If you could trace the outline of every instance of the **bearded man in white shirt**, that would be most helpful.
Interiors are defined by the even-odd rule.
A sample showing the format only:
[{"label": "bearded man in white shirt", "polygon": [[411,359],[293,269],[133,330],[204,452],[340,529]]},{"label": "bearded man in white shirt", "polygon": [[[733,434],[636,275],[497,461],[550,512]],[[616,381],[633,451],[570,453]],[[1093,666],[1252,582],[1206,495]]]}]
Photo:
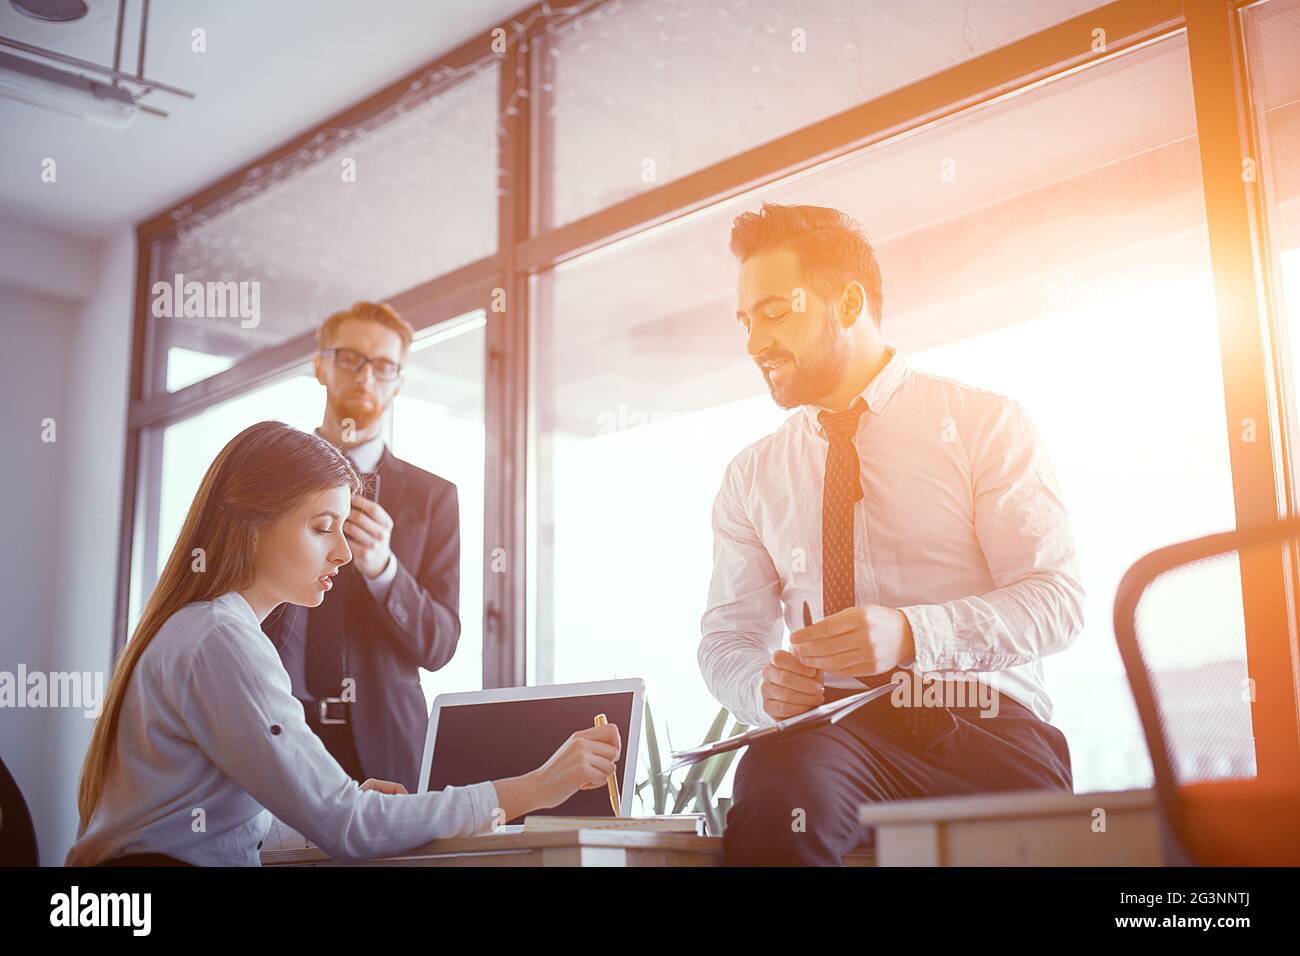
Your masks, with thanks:
[{"label": "bearded man in white shirt", "polygon": [[[731,248],[739,263],[736,318],[746,331],[746,348],[779,406],[799,409],[779,430],[743,450],[729,465],[713,508],[714,566],[698,659],[707,686],[739,721],[766,726],[868,687],[891,682],[894,688],[836,724],[790,733],[750,746],[737,768],[723,842],[731,865],[837,864],[866,837],[857,817],[863,803],[927,796],[1021,789],[1073,790],[1065,735],[1050,724],[1051,704],[1043,688],[1041,657],[1066,649],[1082,629],[1084,600],[1073,537],[1051,464],[1035,428],[1015,399],[915,370],[882,338],[882,279],[874,251],[858,222],[833,208],[764,204],[760,212],[739,215],[732,226]],[[790,650],[781,648],[784,629],[790,629]],[[805,627],[805,603],[816,622]]]}]

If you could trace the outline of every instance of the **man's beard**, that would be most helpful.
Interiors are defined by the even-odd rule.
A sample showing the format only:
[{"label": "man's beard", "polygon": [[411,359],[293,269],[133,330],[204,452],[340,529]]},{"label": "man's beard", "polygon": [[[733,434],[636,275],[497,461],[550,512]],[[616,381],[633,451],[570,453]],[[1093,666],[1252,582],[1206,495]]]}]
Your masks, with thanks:
[{"label": "man's beard", "polygon": [[368,429],[383,416],[385,409],[377,400],[372,403],[367,403],[352,397],[345,396],[337,400],[334,404],[337,417],[341,423],[350,419],[356,432],[363,432]]},{"label": "man's beard", "polygon": [[788,409],[814,403],[835,390],[844,379],[851,355],[850,345],[840,331],[832,316],[827,314],[822,333],[809,356],[795,363],[790,353],[779,354],[771,357],[791,359],[794,369],[791,379],[778,387],[774,386],[767,373],[763,372],[764,379],[774,400],[780,407]]}]

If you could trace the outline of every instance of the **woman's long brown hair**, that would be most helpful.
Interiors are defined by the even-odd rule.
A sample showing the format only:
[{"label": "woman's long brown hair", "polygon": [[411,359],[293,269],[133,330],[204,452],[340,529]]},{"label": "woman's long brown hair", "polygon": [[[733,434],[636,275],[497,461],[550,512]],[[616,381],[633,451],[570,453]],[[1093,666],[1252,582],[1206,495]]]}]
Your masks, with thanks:
[{"label": "woman's long brown hair", "polygon": [[163,570],[129,643],[114,668],[84,763],[78,793],[80,824],[87,825],[102,792],[107,766],[116,745],[117,727],[126,690],[137,661],[164,623],[183,606],[249,587],[255,579],[255,530],[296,507],[303,496],[347,484],[353,493],[360,493],[360,480],[345,458],[327,440],[275,421],[265,421],[246,428],[224,447],[207,470]]}]

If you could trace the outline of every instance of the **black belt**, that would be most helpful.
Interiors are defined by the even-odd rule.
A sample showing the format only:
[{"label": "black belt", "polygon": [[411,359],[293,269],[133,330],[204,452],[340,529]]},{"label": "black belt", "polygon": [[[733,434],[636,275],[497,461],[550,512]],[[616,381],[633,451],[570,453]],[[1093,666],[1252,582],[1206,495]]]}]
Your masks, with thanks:
[{"label": "black belt", "polygon": [[348,775],[359,781],[365,780],[349,717],[351,702],[336,698],[322,698],[317,700],[302,701],[307,722],[310,728],[322,742],[328,751]]},{"label": "black belt", "polygon": [[310,726],[348,724],[348,708],[349,702],[341,698],[333,697],[328,697],[315,700],[302,700],[306,720]]}]

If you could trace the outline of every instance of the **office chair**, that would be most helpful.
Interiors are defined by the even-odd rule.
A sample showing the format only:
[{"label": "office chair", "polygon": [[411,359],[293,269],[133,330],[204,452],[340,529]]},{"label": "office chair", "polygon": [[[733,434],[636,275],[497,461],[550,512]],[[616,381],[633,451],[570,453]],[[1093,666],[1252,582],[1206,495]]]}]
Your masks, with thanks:
[{"label": "office chair", "polygon": [[[1114,630],[1150,753],[1160,813],[1160,835],[1168,866],[1292,866],[1300,864],[1300,767],[1270,768],[1267,781],[1257,778],[1255,739],[1259,736],[1297,733],[1296,727],[1263,727],[1252,721],[1253,682],[1248,678],[1244,625],[1241,612],[1241,555],[1260,556],[1285,550],[1287,568],[1292,569],[1293,546],[1300,537],[1300,518],[1220,533],[1159,549],[1139,559],[1122,578],[1114,604]],[[1295,647],[1296,608],[1289,609],[1287,631],[1272,637]]]},{"label": "office chair", "polygon": [[17,784],[2,760],[0,760],[0,866],[20,866],[33,867],[39,865],[39,856],[34,826],[25,800]]}]

